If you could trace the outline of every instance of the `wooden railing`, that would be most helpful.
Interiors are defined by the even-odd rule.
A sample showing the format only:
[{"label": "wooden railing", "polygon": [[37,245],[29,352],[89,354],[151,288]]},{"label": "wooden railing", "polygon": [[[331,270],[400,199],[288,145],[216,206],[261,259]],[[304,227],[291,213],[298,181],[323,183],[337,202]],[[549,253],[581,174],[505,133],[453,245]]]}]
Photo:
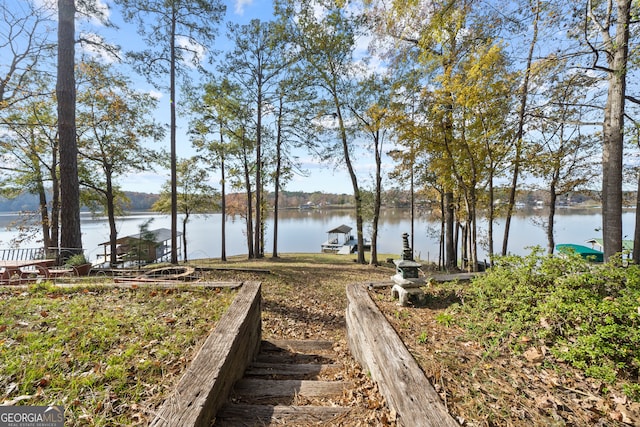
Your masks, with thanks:
[{"label": "wooden railing", "polygon": [[0,260],[5,261],[20,261],[44,259],[54,259],[58,260],[62,259],[66,259],[75,254],[82,253],[82,249],[51,247],[47,251],[42,247],[37,248],[22,248],[0,249]]},{"label": "wooden railing", "polygon": [[42,259],[46,258],[45,249],[41,247],[39,248],[26,248],[4,249],[0,249],[0,260],[6,261],[23,260],[29,260]]}]

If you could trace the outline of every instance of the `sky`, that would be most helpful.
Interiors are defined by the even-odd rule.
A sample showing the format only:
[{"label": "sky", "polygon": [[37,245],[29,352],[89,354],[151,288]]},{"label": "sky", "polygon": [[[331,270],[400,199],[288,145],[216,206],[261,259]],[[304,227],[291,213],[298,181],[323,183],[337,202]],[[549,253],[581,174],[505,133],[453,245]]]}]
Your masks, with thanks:
[{"label": "sky", "polygon": [[[308,153],[300,150],[297,154],[301,163],[302,169],[306,172],[305,176],[295,175],[286,185],[284,190],[291,191],[338,193],[352,194],[353,190],[347,170],[341,167],[337,168],[330,164],[321,164]],[[272,2],[263,0],[225,0],[227,11],[223,23],[219,25],[216,49],[231,48],[225,36],[227,22],[245,24],[254,19],[269,20],[272,16]],[[156,193],[160,192],[163,185],[171,179],[168,171],[146,171],[122,177],[117,181],[125,191]],[[110,7],[110,19],[119,27],[117,31],[99,30],[109,41],[130,50],[135,47],[135,41],[140,39],[133,24],[123,23],[118,10],[111,0],[102,0]],[[162,123],[169,123],[169,115],[168,94],[161,93],[139,76],[131,76],[141,88],[159,96],[159,107],[155,118]],[[177,133],[177,154],[179,158],[189,157],[195,153],[191,146],[187,133],[188,127],[188,119],[179,119]],[[360,185],[366,185],[374,171],[374,159],[359,158],[355,165]],[[162,147],[169,151],[169,137],[164,141],[154,144],[155,147]],[[219,178],[214,176],[211,183],[214,187],[219,188]],[[335,155],[342,156],[342,152]],[[272,191],[271,187],[266,191]]]}]

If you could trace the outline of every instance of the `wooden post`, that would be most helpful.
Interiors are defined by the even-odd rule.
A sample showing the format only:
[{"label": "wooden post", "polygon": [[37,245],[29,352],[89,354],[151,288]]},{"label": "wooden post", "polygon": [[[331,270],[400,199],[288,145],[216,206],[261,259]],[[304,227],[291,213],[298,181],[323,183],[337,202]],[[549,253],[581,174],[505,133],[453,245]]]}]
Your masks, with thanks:
[{"label": "wooden post", "polygon": [[219,409],[226,401],[234,383],[243,376],[245,369],[258,353],[261,340],[261,284],[255,282],[244,283],[232,304],[224,315],[218,322],[215,329],[207,339],[170,396],[165,401],[159,409],[151,426],[182,427],[197,426],[208,427]]},{"label": "wooden post", "polygon": [[370,297],[365,285],[361,284],[347,285],[347,307],[346,314],[347,336],[350,349],[354,357],[371,376],[392,409],[397,412],[400,424],[407,427],[451,427],[459,425],[448,412],[445,406],[425,375],[400,338]]}]

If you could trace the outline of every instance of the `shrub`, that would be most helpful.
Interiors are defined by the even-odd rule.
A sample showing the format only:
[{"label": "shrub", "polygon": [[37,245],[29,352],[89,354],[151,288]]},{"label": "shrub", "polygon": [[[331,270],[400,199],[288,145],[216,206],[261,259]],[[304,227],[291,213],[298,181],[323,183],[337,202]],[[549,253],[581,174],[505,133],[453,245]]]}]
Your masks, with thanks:
[{"label": "shrub", "polygon": [[88,262],[84,254],[80,253],[78,254],[73,255],[66,260],[65,265],[68,266],[77,266],[85,264]]},{"label": "shrub", "polygon": [[619,258],[603,264],[592,264],[577,256],[549,256],[536,249],[529,256],[500,258],[494,267],[483,276],[475,279],[465,292],[464,304],[459,308],[466,314],[458,320],[475,338],[484,343],[490,353],[497,349],[491,347],[507,347],[515,353],[522,351],[521,340],[524,336],[547,346],[555,357],[581,370],[587,375],[611,383],[620,381],[632,383],[624,388],[628,396],[636,400],[640,398],[638,387],[632,387],[640,372],[640,268],[635,264],[623,269]]}]

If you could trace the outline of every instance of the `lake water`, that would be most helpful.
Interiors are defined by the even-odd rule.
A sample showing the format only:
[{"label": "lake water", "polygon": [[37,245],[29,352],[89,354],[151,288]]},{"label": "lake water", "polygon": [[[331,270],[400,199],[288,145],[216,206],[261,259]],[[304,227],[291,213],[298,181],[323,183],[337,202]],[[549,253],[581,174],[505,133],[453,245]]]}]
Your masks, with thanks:
[{"label": "lake water", "polygon": [[[351,210],[286,210],[279,213],[278,250],[280,254],[297,252],[320,253],[320,246],[327,238],[327,231],[342,224],[351,226],[355,235],[355,220]],[[602,236],[600,209],[559,209],[556,218],[555,234],[557,243],[581,243],[590,238]],[[221,214],[192,216],[187,225],[188,259],[219,257],[221,252],[220,235]],[[546,231],[539,225],[546,217],[546,210],[517,212],[512,220],[509,248],[510,253],[522,255],[530,252],[527,248],[538,245],[546,248]],[[398,209],[383,209],[379,228],[378,254],[400,254],[402,250],[402,233],[411,233],[410,214],[408,210]],[[419,259],[436,262],[438,255],[438,238],[439,222],[416,216],[414,243],[414,252]],[[109,229],[105,218],[95,218],[83,212],[81,225],[83,246],[88,257],[93,261],[104,251],[99,245],[109,240]],[[170,216],[151,213],[138,213],[118,218],[118,237],[140,233],[140,225],[151,219],[149,229],[170,228]],[[242,220],[227,218],[227,256],[246,254],[245,226]],[[17,233],[6,230],[7,224],[16,218],[13,214],[0,214],[0,247],[7,248],[11,239]],[[626,238],[632,239],[635,216],[635,211],[623,213],[623,231]],[[494,252],[500,252],[505,221],[499,221],[494,227]],[[271,253],[273,244],[273,218],[267,219],[266,242],[265,246],[267,254]],[[487,258],[487,248],[480,248],[479,259]],[[24,247],[38,247],[36,241],[20,245]],[[180,232],[182,217],[178,217]],[[370,236],[370,230],[365,229],[365,235]],[[486,229],[486,224],[481,224],[482,229]],[[482,236],[486,237],[486,231],[482,231]]]}]

